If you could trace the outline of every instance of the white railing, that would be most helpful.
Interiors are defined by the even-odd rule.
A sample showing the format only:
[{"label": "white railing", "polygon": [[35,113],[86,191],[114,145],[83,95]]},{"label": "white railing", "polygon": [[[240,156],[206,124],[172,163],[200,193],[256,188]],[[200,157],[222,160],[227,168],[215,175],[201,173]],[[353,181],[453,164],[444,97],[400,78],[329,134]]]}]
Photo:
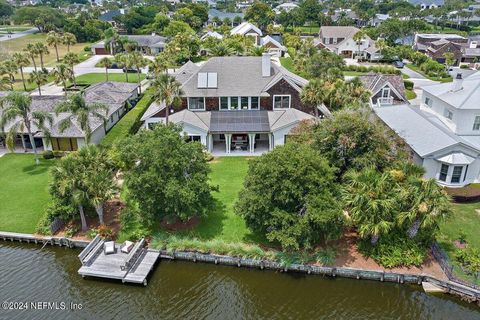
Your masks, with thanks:
[{"label": "white railing", "polygon": [[377,104],[379,107],[385,105],[392,105],[393,103],[393,97],[382,97],[377,99]]}]

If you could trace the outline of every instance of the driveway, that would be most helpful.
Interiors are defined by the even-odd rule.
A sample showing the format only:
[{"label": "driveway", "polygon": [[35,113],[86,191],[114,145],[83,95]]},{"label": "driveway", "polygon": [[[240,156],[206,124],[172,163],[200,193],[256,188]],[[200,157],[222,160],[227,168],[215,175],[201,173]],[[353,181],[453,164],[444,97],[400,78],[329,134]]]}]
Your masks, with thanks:
[{"label": "driveway", "polygon": [[38,32],[38,30],[37,28],[33,28],[25,31],[13,33],[9,35],[4,35],[0,37],[0,42],[20,38],[24,36]]},{"label": "driveway", "polygon": [[419,79],[425,79],[429,80],[426,77],[421,74],[417,72],[412,70],[406,66],[405,67],[401,69],[401,72],[409,76],[411,79],[408,80]]}]

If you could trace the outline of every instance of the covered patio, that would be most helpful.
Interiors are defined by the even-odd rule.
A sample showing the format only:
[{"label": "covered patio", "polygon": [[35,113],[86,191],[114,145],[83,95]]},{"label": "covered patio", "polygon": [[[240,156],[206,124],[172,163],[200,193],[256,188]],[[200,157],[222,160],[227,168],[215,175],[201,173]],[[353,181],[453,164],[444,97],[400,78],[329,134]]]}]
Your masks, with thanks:
[{"label": "covered patio", "polygon": [[267,111],[249,111],[244,110],[240,111],[211,112],[210,131],[208,137],[208,149],[215,155],[250,155],[255,154],[260,155],[272,149],[273,145],[268,116]]}]

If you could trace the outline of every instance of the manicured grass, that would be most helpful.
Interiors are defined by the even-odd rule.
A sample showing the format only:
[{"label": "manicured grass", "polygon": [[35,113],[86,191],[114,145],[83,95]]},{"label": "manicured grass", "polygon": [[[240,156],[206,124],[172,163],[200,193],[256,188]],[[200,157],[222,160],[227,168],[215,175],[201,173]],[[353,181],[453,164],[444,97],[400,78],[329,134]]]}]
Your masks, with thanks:
[{"label": "manicured grass", "polygon": [[[76,78],[78,84],[93,84],[106,81],[106,73],[87,73],[89,74],[84,74],[77,77]],[[123,82],[127,82],[126,80],[125,73],[109,73],[109,81]],[[128,76],[129,83],[137,83],[138,77],[136,73],[129,73]],[[140,78],[141,80],[145,79],[145,75],[140,73]]]},{"label": "manicured grass", "polygon": [[281,57],[280,60],[281,65],[285,68],[291,72],[294,72],[293,59],[290,57]]},{"label": "manicured grass", "polygon": [[25,233],[33,233],[39,220],[43,214],[46,206],[50,198],[48,191],[49,175],[49,168],[53,165],[55,160],[47,160],[41,159],[39,166],[35,165],[34,156],[30,154],[7,154],[0,158],[0,231],[7,231]]},{"label": "manicured grass", "polygon": [[[43,33],[36,33],[19,38],[6,41],[4,41],[0,47],[0,61],[6,60],[15,52],[20,52],[26,47],[28,43],[34,43],[39,42],[46,43],[47,34]],[[85,46],[89,46],[89,43],[78,43],[70,47],[70,51],[79,54],[80,60],[85,60],[91,54],[84,51]],[[55,50],[53,47],[49,47],[50,54],[44,56],[44,65],[47,67],[51,67],[57,65]],[[67,46],[61,44],[58,48],[60,60],[67,52]],[[37,66],[40,66],[40,59],[36,58]]]},{"label": "manicured grass", "polygon": [[407,99],[410,100],[415,99],[417,97],[416,93],[412,90],[410,90],[406,89],[405,92]]},{"label": "manicured grass", "polygon": [[480,209],[480,203],[467,203],[465,204],[453,204],[453,210],[454,212],[451,218],[441,224],[439,234],[437,238],[439,243],[449,256],[450,260],[454,267],[454,271],[457,276],[461,278],[480,285],[480,279],[474,279],[474,277],[467,275],[460,269],[454,258],[457,249],[453,243],[454,241],[459,239],[461,232],[465,232],[468,245],[472,247],[480,248],[480,214],[474,210]]},{"label": "manicured grass", "polygon": [[152,101],[151,97],[151,93],[148,89],[142,97],[135,106],[114,125],[110,130],[102,141],[101,144],[105,146],[110,146],[116,141],[136,132],[139,128],[140,124],[139,125],[140,119]]},{"label": "manicured grass", "polygon": [[408,64],[405,66],[412,70],[419,73],[425,77],[433,81],[438,81],[444,83],[453,81],[452,77],[451,76],[445,77],[447,78],[433,77],[429,76],[424,73],[417,65],[412,64]]},{"label": "manicured grass", "polygon": [[[21,78],[20,74],[18,74],[15,79],[14,86],[14,90],[19,91],[24,91],[23,83]],[[26,82],[26,86],[27,92],[33,91],[34,90],[38,90],[37,87],[38,86],[34,83],[30,83],[28,82],[29,76],[28,72],[24,74]],[[54,81],[54,77],[53,76],[49,74],[47,77],[48,80],[47,83]]]}]

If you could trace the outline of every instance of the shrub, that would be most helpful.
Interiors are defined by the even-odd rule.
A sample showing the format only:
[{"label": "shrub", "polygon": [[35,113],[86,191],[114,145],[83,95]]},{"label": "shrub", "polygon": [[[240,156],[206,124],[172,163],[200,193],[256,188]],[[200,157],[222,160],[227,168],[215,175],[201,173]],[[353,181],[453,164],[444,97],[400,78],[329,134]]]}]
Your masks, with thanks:
[{"label": "shrub", "polygon": [[110,240],[113,238],[113,229],[105,225],[100,225],[96,230],[97,232],[103,239]]},{"label": "shrub", "polygon": [[461,264],[463,270],[470,274],[474,275],[477,278],[480,274],[480,250],[476,248],[472,247],[466,247],[468,248],[457,250],[455,256],[455,260]]},{"label": "shrub", "polygon": [[53,156],[56,158],[61,158],[66,155],[66,152],[62,151],[53,151]]},{"label": "shrub", "polygon": [[78,226],[77,226],[73,224],[69,224],[64,230],[64,233],[65,237],[69,238],[74,236],[79,230]]},{"label": "shrub", "polygon": [[413,90],[414,86],[414,83],[412,81],[408,80],[404,80],[404,83],[405,89],[409,90]]},{"label": "shrub", "polygon": [[427,251],[427,247],[413,241],[392,235],[390,238],[381,238],[376,245],[372,245],[369,240],[360,240],[358,247],[360,252],[366,256],[371,258],[381,265],[387,268],[391,268],[403,266],[420,266],[423,262],[426,256]]},{"label": "shrub", "polygon": [[207,152],[205,152],[206,160],[209,162],[213,160],[214,158],[214,157],[211,153]]},{"label": "shrub", "polygon": [[85,46],[83,49],[84,52],[91,52],[91,46]]},{"label": "shrub", "polygon": [[469,66],[465,64],[461,64],[463,65],[460,65],[460,69],[469,69]]},{"label": "shrub", "polygon": [[49,150],[47,150],[42,153],[44,154],[42,154],[44,159],[52,159],[54,158],[54,154],[53,151]]}]

